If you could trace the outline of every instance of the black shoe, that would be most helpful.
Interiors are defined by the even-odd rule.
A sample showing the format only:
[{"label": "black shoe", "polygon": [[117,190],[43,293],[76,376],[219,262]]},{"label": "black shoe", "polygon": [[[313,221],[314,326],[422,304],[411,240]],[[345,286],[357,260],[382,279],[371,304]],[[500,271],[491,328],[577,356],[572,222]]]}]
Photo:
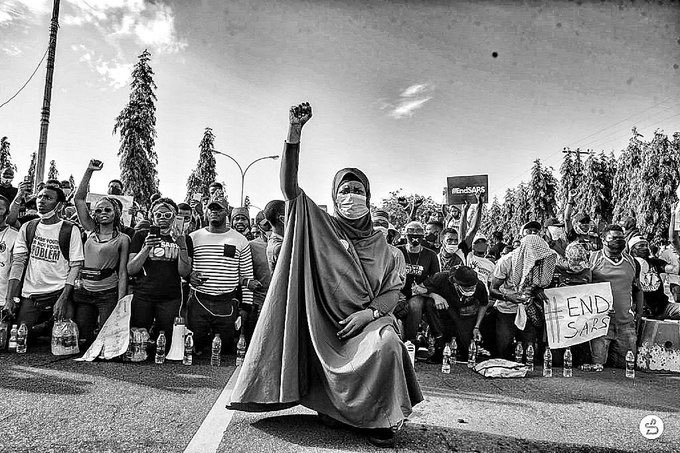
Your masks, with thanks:
[{"label": "black shoe", "polygon": [[368,439],[371,444],[377,447],[382,448],[394,448],[396,444],[395,435],[394,430],[387,428],[380,429],[374,429],[368,430]]}]

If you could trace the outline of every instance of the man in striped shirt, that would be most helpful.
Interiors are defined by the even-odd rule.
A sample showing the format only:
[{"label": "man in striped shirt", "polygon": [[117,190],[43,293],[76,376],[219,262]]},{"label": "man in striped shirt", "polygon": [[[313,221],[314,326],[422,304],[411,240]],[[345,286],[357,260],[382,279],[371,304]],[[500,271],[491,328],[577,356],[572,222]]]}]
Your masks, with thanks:
[{"label": "man in striped shirt", "polygon": [[233,342],[236,327],[235,322],[239,315],[240,310],[250,311],[253,301],[253,292],[246,286],[240,284],[253,279],[253,267],[249,243],[245,237],[230,227],[227,222],[227,202],[223,199],[214,199],[207,206],[209,225],[190,234],[187,245],[192,263],[192,272],[190,276],[191,287],[188,305],[188,328],[194,332],[194,342],[197,353],[202,352],[205,347],[211,344],[211,339],[214,334],[219,333],[225,346]]}]

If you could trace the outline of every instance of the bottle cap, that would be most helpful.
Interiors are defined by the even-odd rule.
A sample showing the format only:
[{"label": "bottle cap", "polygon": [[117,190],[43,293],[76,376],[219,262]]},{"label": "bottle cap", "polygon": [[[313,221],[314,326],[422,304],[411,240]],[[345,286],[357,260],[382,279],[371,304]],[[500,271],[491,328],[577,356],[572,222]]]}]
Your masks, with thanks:
[{"label": "bottle cap", "polygon": [[183,317],[176,317],[174,323],[176,325],[184,325],[185,323],[185,321]]}]

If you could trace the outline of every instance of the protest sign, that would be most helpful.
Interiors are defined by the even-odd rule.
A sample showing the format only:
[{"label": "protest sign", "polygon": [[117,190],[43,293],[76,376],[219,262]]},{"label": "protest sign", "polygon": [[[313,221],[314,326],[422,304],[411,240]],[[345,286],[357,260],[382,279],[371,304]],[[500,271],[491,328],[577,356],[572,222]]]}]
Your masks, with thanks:
[{"label": "protest sign", "polygon": [[129,211],[133,205],[134,198],[129,196],[96,194],[94,193],[88,193],[86,201],[91,208],[98,200],[105,196],[117,199],[122,202],[123,208],[121,217],[125,226],[131,226],[131,215]]},{"label": "protest sign", "polygon": [[546,325],[549,345],[551,349],[562,348],[586,342],[605,335],[608,330],[610,319],[608,312],[613,309],[613,300],[610,282],[545,289],[545,294],[549,300],[544,303]]},{"label": "protest sign", "polygon": [[94,342],[81,358],[74,360],[81,361],[92,361],[98,357],[105,359],[111,359],[126,353],[128,348],[130,339],[130,324],[132,295],[129,295],[119,300],[113,311],[103,326]]},{"label": "protest sign", "polygon": [[471,176],[456,176],[447,178],[447,204],[451,205],[456,204],[463,204],[467,200],[472,203],[476,203],[476,197],[478,193],[483,191],[483,201],[488,203],[488,175],[475,175]]}]

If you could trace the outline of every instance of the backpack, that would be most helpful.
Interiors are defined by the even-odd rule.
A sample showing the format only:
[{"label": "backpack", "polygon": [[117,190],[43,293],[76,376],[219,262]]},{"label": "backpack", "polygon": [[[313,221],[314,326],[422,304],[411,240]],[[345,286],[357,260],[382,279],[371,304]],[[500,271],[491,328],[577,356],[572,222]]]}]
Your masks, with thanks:
[{"label": "backpack", "polygon": [[[66,261],[69,261],[70,253],[70,246],[71,236],[74,224],[64,219],[60,229],[58,239],[60,250]],[[26,245],[30,255],[32,245],[40,219],[35,219],[28,222],[26,228]]]}]

